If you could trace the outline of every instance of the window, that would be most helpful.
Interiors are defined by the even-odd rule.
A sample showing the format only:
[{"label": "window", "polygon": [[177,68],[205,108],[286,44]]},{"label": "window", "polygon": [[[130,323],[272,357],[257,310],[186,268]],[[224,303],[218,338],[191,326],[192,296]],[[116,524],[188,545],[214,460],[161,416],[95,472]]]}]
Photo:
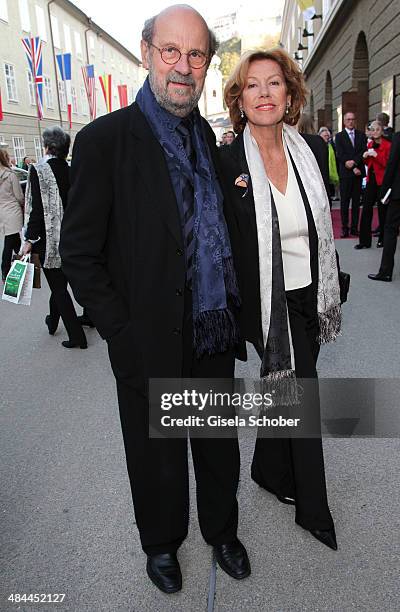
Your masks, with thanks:
[{"label": "window", "polygon": [[71,52],[72,48],[71,38],[70,27],[66,24],[65,23],[63,27],[64,33],[64,41],[65,51],[67,52]]},{"label": "window", "polygon": [[[305,22],[307,30],[310,34],[314,32],[314,24],[313,20],[309,20]],[[313,47],[314,41],[314,36],[308,36],[307,39],[308,53],[310,53]]]},{"label": "window", "polygon": [[15,70],[13,65],[6,63],[5,66],[5,74],[7,94],[8,101],[14,102],[18,102],[17,89],[16,85]]},{"label": "window", "polygon": [[0,134],[0,144],[4,146],[4,145],[8,144],[7,143],[5,139],[4,134]]},{"label": "window", "polygon": [[19,0],[19,8],[21,24],[21,29],[24,31],[29,33],[31,29],[30,18],[29,12],[28,1],[26,0]]},{"label": "window", "polygon": [[6,22],[8,22],[8,15],[7,4],[7,0],[0,0],[0,20],[2,20]]},{"label": "window", "polygon": [[25,149],[24,138],[20,136],[13,136],[12,138],[13,144],[14,156],[16,160],[17,164],[22,161],[26,154],[25,153]]},{"label": "window", "polygon": [[103,43],[101,43],[100,48],[101,54],[101,58],[104,63],[106,61],[105,54],[105,47]]},{"label": "window", "polygon": [[58,21],[57,17],[56,17],[52,15],[51,18],[51,23],[53,35],[54,45],[55,48],[61,49],[61,42]]},{"label": "window", "polygon": [[43,151],[41,141],[39,136],[35,136],[34,139],[34,144],[36,161],[39,161],[43,156]]},{"label": "window", "polygon": [[114,58],[114,54],[112,50],[111,53],[111,66],[114,67],[115,65]]},{"label": "window", "polygon": [[51,109],[54,108],[53,95],[50,77],[44,76],[44,99],[46,107]]},{"label": "window", "polygon": [[95,55],[95,41],[94,36],[90,35],[89,38],[90,55],[94,57]]},{"label": "window", "polygon": [[61,110],[65,111],[67,110],[66,95],[65,91],[64,82],[63,81],[59,81],[58,83],[58,87]]},{"label": "window", "polygon": [[74,32],[75,51],[76,53],[78,58],[82,58],[82,50],[81,37],[79,32],[75,31]]},{"label": "window", "polygon": [[47,40],[47,33],[46,28],[44,11],[42,7],[38,5],[35,5],[36,14],[37,28],[38,34],[41,39],[42,40],[46,42]]},{"label": "window", "polygon": [[76,89],[73,85],[71,88],[72,106],[72,111],[74,114],[78,114],[78,110],[77,97]]},{"label": "window", "polygon": [[34,88],[33,78],[31,73],[29,69],[27,72],[28,89],[29,93],[29,98],[30,104],[35,106],[36,104],[36,100]]},{"label": "window", "polygon": [[331,7],[331,0],[323,0],[322,5],[322,11],[324,20],[330,11]]},{"label": "window", "polygon": [[84,115],[89,115],[89,110],[87,97],[85,88],[81,86],[80,91],[81,107],[83,116]]}]

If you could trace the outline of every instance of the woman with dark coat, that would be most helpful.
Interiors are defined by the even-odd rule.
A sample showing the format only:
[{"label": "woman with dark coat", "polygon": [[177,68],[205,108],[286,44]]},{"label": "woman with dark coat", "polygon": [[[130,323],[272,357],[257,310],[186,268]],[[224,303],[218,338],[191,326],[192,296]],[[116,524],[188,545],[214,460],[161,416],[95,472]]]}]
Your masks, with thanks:
[{"label": "woman with dark coat", "polygon": [[26,193],[25,223],[26,227],[23,255],[32,252],[38,253],[44,273],[48,282],[51,292],[49,304],[50,311],[45,320],[49,333],[54,336],[61,316],[69,338],[67,342],[63,340],[62,345],[67,348],[79,347],[83,349],[87,348],[87,344],[85,334],[79,321],[71,298],[67,289],[67,279],[61,269],[61,261],[58,249],[59,245],[61,225],[64,210],[67,205],[67,201],[70,184],[70,170],[66,160],[70,145],[70,136],[59,127],[47,128],[43,133],[43,140],[45,151],[45,158],[39,163],[30,165]]},{"label": "woman with dark coat", "polygon": [[[239,135],[231,146],[221,152],[223,182],[227,190],[226,212],[242,297],[241,330],[243,338],[254,345],[261,359],[260,373],[264,388],[272,389],[278,409],[303,410],[314,426],[313,433],[308,428],[300,438],[295,436],[266,438],[259,429],[251,470],[252,479],[284,503],[295,505],[297,523],[330,548],[337,549],[334,525],[328,505],[320,427],[320,417],[316,365],[320,344],[334,340],[340,332],[341,316],[339,283],[329,204],[324,182],[312,149],[294,127],[306,101],[304,80],[298,66],[284,50],[277,49],[265,52],[251,52],[243,56],[225,88],[225,97],[234,129]],[[311,396],[307,391],[307,402],[300,398],[296,378],[311,380]]]}]

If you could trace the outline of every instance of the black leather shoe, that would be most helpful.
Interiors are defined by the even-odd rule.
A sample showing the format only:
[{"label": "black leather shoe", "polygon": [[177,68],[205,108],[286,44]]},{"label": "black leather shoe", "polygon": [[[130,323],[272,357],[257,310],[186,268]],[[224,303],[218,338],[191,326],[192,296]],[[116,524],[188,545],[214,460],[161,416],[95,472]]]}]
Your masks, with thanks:
[{"label": "black leather shoe", "polygon": [[81,326],[85,326],[90,328],[94,328],[95,326],[93,322],[86,316],[85,315],[81,315],[77,317],[79,322]]},{"label": "black leather shoe", "polygon": [[148,556],[146,568],[149,578],[159,589],[165,593],[174,593],[180,591],[182,588],[182,577],[179,563],[177,558],[176,553],[163,553],[156,555]]},{"label": "black leather shoe", "polygon": [[249,576],[251,572],[251,568],[246,550],[241,542],[237,538],[232,542],[214,546],[215,557],[220,567],[224,571],[230,576],[238,580],[243,579]]},{"label": "black leather shoe", "polygon": [[335,530],[333,526],[331,529],[325,530],[309,530],[312,535],[318,540],[322,543],[331,548],[331,549],[336,551],[338,548],[337,544]]},{"label": "black leather shoe", "polygon": [[56,331],[58,326],[58,321],[56,325],[52,320],[50,315],[47,315],[45,319],[45,324],[47,325],[48,329],[50,335],[54,335]]},{"label": "black leather shoe", "polygon": [[60,344],[66,348],[76,348],[87,349],[88,347],[87,342],[77,343],[70,341],[64,341]]},{"label": "black leather shoe", "polygon": [[378,241],[376,247],[379,248],[383,248],[383,243],[382,241]]},{"label": "black leather shoe", "polygon": [[295,500],[293,497],[289,496],[282,495],[274,491],[261,482],[257,477],[256,478],[254,474],[252,471],[251,476],[252,480],[259,486],[275,496],[280,502],[289,505],[295,505]]},{"label": "black leather shoe", "polygon": [[376,274],[368,274],[368,278],[372,280],[382,281],[387,282],[391,282],[392,280],[392,276],[390,275],[384,275],[380,273]]},{"label": "black leather shoe", "polygon": [[349,236],[349,230],[347,229],[343,229],[342,231],[341,238],[348,238]]},{"label": "black leather shoe", "polygon": [[356,245],[355,244],[354,249],[359,250],[364,249],[371,248],[370,246],[364,245],[360,243]]}]

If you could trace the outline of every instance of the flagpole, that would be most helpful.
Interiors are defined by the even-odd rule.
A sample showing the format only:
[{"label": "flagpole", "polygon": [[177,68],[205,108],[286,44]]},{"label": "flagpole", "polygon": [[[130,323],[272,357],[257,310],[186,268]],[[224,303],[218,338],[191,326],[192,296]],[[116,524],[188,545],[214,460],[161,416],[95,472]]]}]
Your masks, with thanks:
[{"label": "flagpole", "polygon": [[63,77],[64,91],[66,104],[67,108],[68,126],[69,135],[71,135],[71,123],[68,116],[68,99],[67,92],[66,77],[65,66],[64,57],[64,53],[62,49],[61,54],[63,72],[62,79]]}]

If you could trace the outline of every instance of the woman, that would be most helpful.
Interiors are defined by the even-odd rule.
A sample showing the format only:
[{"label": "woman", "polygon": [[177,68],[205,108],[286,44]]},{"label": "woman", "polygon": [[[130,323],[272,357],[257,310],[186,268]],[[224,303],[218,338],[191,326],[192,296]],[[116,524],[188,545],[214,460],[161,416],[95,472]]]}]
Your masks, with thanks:
[{"label": "woman", "polygon": [[319,136],[324,140],[327,145],[328,149],[328,155],[329,177],[330,196],[333,199],[335,195],[337,186],[339,185],[339,179],[337,167],[336,155],[334,147],[332,143],[331,133],[328,127],[322,126],[318,132]]},{"label": "woman", "polygon": [[10,269],[13,251],[18,254],[21,245],[20,234],[23,223],[23,210],[24,196],[17,177],[11,169],[10,159],[8,153],[5,149],[0,149],[0,231],[4,236],[4,248],[3,248],[1,269],[2,273],[2,280],[4,281]]},{"label": "woman", "polygon": [[51,292],[49,304],[51,313],[45,317],[45,322],[51,335],[55,334],[61,316],[69,338],[67,342],[63,340],[62,345],[67,348],[79,347],[83,349],[87,348],[86,338],[81,325],[78,320],[72,300],[67,290],[67,280],[61,269],[61,261],[58,248],[60,237],[61,223],[64,209],[67,204],[67,197],[70,184],[69,167],[66,161],[70,145],[70,137],[60,127],[47,128],[43,133],[43,140],[46,158],[42,163],[31,164],[29,172],[26,193],[26,228],[25,237],[26,241],[23,248],[24,255],[32,251],[39,254],[44,273],[48,282]]},{"label": "woman", "polygon": [[[227,213],[242,297],[241,330],[245,339],[253,343],[261,358],[261,377],[284,393],[281,403],[290,404],[294,376],[304,379],[317,379],[316,364],[320,343],[334,340],[340,332],[341,316],[338,276],[328,198],[320,171],[310,147],[292,126],[297,123],[306,94],[303,77],[297,65],[284,50],[276,49],[266,52],[250,52],[243,56],[225,88],[225,98],[235,132],[239,134],[232,145],[221,153],[224,182],[227,187]],[[258,438],[252,464],[251,476],[258,484],[276,495],[280,501],[296,505],[296,522],[329,547],[337,549],[334,526],[327,499],[321,438],[319,433],[313,438]],[[312,418],[320,424],[318,397],[315,393]]]},{"label": "woman", "polygon": [[354,248],[358,250],[371,247],[372,239],[372,234],[371,229],[373,214],[373,207],[378,201],[379,231],[377,246],[379,248],[383,247],[383,237],[387,206],[381,203],[381,199],[385,194],[380,193],[386,167],[389,157],[391,147],[391,143],[383,137],[383,127],[378,121],[374,121],[370,125],[369,133],[371,138],[368,140],[367,149],[362,156],[368,169],[367,174],[367,183],[360,225],[360,234],[359,243]]}]

